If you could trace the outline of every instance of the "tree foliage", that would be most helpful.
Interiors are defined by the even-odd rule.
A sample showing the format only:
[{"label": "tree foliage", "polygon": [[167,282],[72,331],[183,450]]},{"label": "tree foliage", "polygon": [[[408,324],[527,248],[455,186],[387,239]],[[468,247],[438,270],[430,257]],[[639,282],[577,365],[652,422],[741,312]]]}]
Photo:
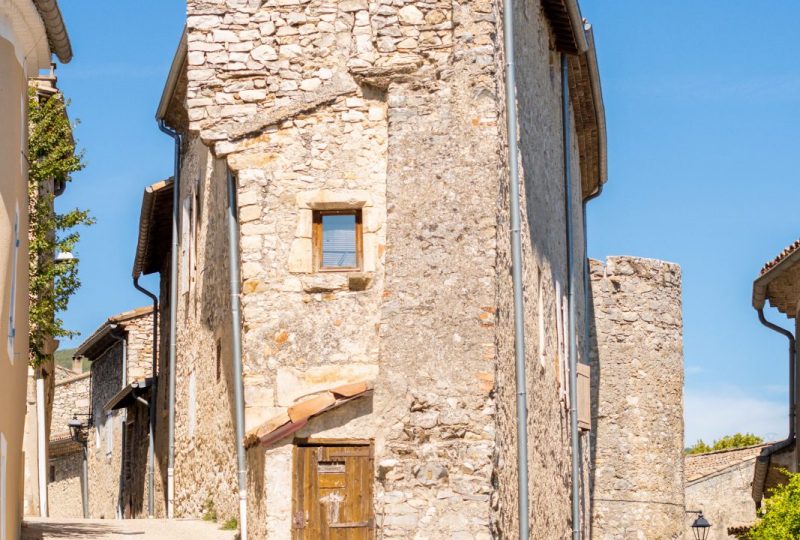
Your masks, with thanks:
[{"label": "tree foliage", "polygon": [[701,454],[715,451],[747,447],[763,443],[763,438],[749,433],[736,433],[736,434],[725,436],[717,440],[711,445],[706,444],[702,439],[698,440],[695,444],[686,450],[686,454]]},{"label": "tree foliage", "polygon": [[58,314],[66,310],[70,298],[80,285],[76,260],[54,263],[55,253],[73,251],[80,238],[76,226],[91,225],[94,221],[86,210],[73,209],[62,214],[54,210],[54,194],[45,189],[51,181],[60,184],[69,183],[72,174],[84,168],[83,153],[76,150],[72,132],[73,126],[66,113],[66,104],[60,93],[45,98],[31,88],[28,95],[29,130],[28,156],[29,172],[29,227],[30,361],[36,366],[46,358],[43,347],[46,337],[70,337],[77,334],[65,328]]},{"label": "tree foliage", "polygon": [[800,538],[800,474],[793,474],[787,471],[782,471],[788,477],[788,482],[769,491],[771,496],[765,500],[759,515],[761,519],[749,532],[747,538],[751,540],[792,540]]}]

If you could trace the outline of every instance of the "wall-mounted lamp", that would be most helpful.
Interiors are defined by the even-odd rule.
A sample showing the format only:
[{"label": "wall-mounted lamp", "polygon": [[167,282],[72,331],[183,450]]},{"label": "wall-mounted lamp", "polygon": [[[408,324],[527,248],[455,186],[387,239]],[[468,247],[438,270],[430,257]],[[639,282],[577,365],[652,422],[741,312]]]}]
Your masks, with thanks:
[{"label": "wall-mounted lamp", "polygon": [[688,510],[685,512],[689,513],[696,514],[697,518],[692,522],[691,527],[695,540],[707,540],[711,524],[704,518],[702,510]]}]

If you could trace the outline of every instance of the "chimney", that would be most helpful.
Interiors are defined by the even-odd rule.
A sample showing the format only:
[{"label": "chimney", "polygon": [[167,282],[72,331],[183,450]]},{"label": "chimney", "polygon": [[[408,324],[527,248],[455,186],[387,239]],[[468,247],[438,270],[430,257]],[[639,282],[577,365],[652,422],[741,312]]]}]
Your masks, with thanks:
[{"label": "chimney", "polygon": [[72,362],[72,371],[80,375],[83,371],[83,366],[82,357],[73,357]]}]

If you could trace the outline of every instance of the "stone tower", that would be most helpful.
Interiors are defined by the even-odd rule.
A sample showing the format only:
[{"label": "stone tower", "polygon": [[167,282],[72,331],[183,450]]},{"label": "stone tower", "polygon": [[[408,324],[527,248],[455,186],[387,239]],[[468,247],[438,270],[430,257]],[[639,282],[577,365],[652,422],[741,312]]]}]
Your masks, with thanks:
[{"label": "stone tower", "polygon": [[605,264],[591,260],[591,278],[595,326],[592,341],[592,388],[594,399],[591,464],[592,538],[598,540],[627,539],[673,539],[682,537],[684,520],[683,461],[683,363],[680,266],[662,261],[630,257],[610,257]]}]

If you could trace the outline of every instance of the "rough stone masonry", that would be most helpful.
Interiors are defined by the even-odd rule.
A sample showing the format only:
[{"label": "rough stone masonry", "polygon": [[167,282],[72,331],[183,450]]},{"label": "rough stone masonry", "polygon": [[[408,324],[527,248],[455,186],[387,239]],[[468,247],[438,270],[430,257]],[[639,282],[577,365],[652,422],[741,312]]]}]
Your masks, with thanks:
[{"label": "rough stone masonry", "polygon": [[683,539],[686,520],[684,514],[683,434],[683,352],[680,266],[662,261],[631,257],[609,257],[605,264],[591,260],[591,280],[595,328],[592,342],[593,390],[596,409],[593,414],[591,470],[592,510],[592,538],[597,540],[636,539]]},{"label": "rough stone masonry", "polygon": [[[374,527],[383,538],[512,538],[516,533],[516,497],[513,335],[503,103],[501,30],[497,2],[440,0],[189,0],[185,56],[170,103],[169,122],[184,134],[181,171],[176,423],[176,515],[199,516],[213,508],[223,520],[237,515],[235,457],[227,255],[225,178],[227,169],[236,175],[242,286],[244,383],[247,429],[253,429],[309,396],[345,383],[370,380],[374,394],[315,417],[291,438],[248,449],[248,519],[251,538],[288,539],[305,518],[292,503],[294,445],[307,439],[370,441],[374,448]],[[560,56],[554,49],[557,31],[541,2],[517,6],[524,217],[526,326],[528,338],[532,539],[564,538],[570,531],[570,459],[566,364],[567,256]],[[313,262],[313,213],[324,210],[358,210],[362,218],[362,260],[357,272],[319,272]],[[581,150],[578,116],[570,117],[574,209],[585,196],[582,160],[596,158]],[[583,261],[582,214],[575,212],[573,259]],[[583,288],[578,286],[578,320],[583,320]]]}]

